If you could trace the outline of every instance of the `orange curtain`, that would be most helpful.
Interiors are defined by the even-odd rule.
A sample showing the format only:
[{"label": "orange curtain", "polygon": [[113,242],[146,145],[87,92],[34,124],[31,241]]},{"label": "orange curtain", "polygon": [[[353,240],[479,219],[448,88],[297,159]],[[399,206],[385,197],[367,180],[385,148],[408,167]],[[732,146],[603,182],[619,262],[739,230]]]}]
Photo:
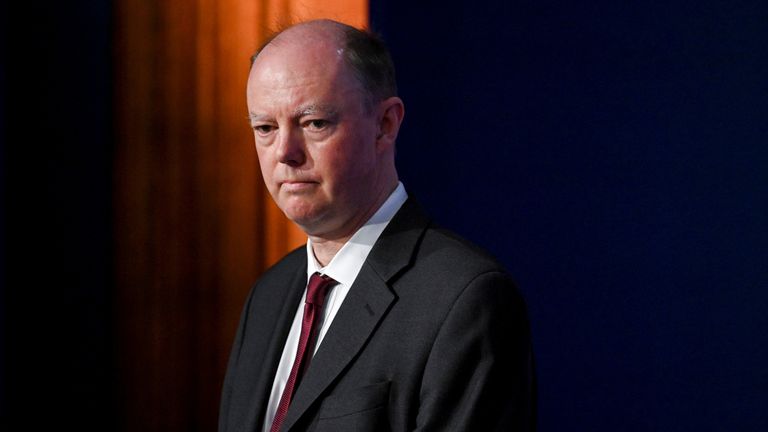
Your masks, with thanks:
[{"label": "orange curtain", "polygon": [[165,431],[215,430],[220,386],[240,310],[250,285],[263,270],[306,239],[273,205],[261,181],[246,114],[245,91],[249,57],[272,28],[307,19],[330,18],[365,27],[369,7],[366,0],[200,0],[149,2],[142,0],[116,0],[115,5],[115,204],[116,350],[118,361],[118,430]]}]

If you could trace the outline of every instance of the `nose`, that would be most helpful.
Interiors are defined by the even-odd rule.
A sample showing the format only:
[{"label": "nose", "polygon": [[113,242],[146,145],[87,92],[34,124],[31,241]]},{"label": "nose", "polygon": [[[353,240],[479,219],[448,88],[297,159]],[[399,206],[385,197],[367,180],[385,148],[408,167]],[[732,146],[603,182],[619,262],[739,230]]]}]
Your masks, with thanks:
[{"label": "nose", "polygon": [[282,128],[278,137],[277,148],[277,156],[279,162],[293,167],[297,167],[303,165],[306,160],[305,145],[301,132],[292,131],[291,128]]}]

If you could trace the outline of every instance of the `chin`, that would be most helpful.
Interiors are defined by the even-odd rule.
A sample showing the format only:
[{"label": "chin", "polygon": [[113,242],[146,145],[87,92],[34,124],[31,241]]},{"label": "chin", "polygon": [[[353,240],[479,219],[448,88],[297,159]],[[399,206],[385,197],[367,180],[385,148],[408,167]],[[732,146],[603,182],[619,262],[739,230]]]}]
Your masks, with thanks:
[{"label": "chin", "polygon": [[306,234],[311,236],[325,237],[333,231],[334,221],[322,215],[312,215],[315,217],[310,217],[309,215],[305,215],[301,217],[288,218],[293,222]]},{"label": "chin", "polygon": [[300,227],[307,234],[315,234],[326,231],[338,212],[332,211],[332,205],[328,201],[315,199],[311,200],[296,196],[293,196],[278,203],[278,205],[286,217]]},{"label": "chin", "polygon": [[305,209],[286,208],[288,209],[283,209],[283,212],[287,218],[302,228],[303,232],[309,233],[314,230],[313,228],[322,224],[322,214],[318,212]]}]

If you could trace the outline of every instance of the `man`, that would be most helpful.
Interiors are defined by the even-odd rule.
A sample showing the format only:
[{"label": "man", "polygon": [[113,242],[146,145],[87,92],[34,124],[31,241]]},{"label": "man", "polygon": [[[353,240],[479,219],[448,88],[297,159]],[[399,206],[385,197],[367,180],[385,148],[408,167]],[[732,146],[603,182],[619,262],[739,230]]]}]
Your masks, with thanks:
[{"label": "man", "polygon": [[448,431],[531,430],[533,426],[533,368],[525,306],[509,277],[491,257],[456,236],[434,227],[399,181],[395,165],[395,142],[404,114],[404,104],[397,96],[392,63],[384,44],[370,34],[333,21],[314,21],[293,26],[278,34],[254,56],[247,88],[247,102],[263,179],[279,208],[308,235],[307,245],[292,252],[263,275],[249,294],[233,347],[224,384],[219,431]]}]

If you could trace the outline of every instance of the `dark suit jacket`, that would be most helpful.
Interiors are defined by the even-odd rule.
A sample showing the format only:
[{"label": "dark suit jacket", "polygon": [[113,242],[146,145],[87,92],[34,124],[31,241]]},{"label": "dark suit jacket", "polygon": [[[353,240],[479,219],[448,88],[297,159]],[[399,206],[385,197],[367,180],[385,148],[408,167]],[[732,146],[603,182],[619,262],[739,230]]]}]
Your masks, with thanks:
[{"label": "dark suit jacket", "polygon": [[[476,247],[446,231],[434,228],[414,200],[408,199],[375,244],[296,391],[281,430],[286,431],[491,431],[524,431],[533,430],[534,410],[533,364],[524,302],[507,274],[497,262]],[[222,396],[219,424],[219,432],[260,431],[274,376],[288,331],[306,285],[306,249],[298,248],[265,273],[252,290],[247,301],[231,353]]]}]

